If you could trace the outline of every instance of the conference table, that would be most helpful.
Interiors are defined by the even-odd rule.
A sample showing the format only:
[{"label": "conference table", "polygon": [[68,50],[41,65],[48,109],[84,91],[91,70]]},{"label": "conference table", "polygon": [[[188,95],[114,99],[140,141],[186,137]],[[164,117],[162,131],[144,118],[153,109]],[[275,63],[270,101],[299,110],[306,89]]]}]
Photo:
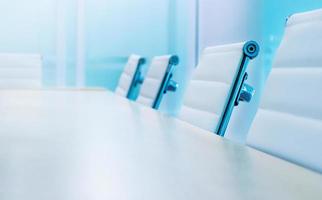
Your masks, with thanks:
[{"label": "conference table", "polygon": [[216,200],[270,200],[274,199],[293,200],[322,200],[322,175],[242,145],[237,144],[191,125],[106,91],[58,90],[0,90],[0,200]]}]

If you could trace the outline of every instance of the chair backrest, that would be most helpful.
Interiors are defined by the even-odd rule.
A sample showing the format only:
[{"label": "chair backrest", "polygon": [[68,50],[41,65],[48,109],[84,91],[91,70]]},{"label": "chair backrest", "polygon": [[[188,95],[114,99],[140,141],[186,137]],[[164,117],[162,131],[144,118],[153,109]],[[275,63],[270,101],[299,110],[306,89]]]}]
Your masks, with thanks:
[{"label": "chair backrest", "polygon": [[224,136],[233,108],[238,105],[240,98],[241,91],[245,85],[244,83],[247,78],[246,68],[249,61],[257,56],[259,52],[259,47],[257,43],[253,41],[240,43],[220,46],[206,48],[203,52],[198,65],[188,87],[181,110],[179,114],[178,118],[191,124],[215,133],[219,135]]},{"label": "chair backrest", "polygon": [[162,56],[154,57],[151,63],[146,76],[139,95],[137,102],[155,109],[159,109],[162,99],[165,93],[169,90],[172,90],[168,87],[172,85],[172,78],[175,67],[179,62],[179,58],[174,55],[168,55]]},{"label": "chair backrest", "polygon": [[285,34],[277,54],[262,100],[260,107],[256,116],[249,134],[247,143],[252,147],[315,170],[322,172],[322,70],[322,10],[318,10],[294,15],[288,19]]},{"label": "chair backrest", "polygon": [[130,99],[132,98],[134,89],[141,83],[143,77],[142,76],[142,66],[145,62],[144,58],[138,55],[131,55],[129,58],[124,70],[119,80],[118,86],[117,87],[115,93],[121,96],[126,97]]},{"label": "chair backrest", "polygon": [[42,87],[42,59],[40,55],[21,54],[0,53],[0,89],[25,89],[38,88]]}]

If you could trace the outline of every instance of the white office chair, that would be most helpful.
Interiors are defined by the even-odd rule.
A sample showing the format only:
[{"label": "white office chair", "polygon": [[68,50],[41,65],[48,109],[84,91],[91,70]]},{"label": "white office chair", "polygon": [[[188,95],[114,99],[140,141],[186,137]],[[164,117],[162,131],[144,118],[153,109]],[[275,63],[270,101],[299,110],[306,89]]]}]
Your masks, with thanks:
[{"label": "white office chair", "polygon": [[124,70],[119,80],[118,86],[117,87],[115,93],[121,96],[134,100],[133,93],[135,89],[138,85],[143,83],[142,67],[145,63],[145,59],[142,57],[138,55],[131,55],[129,58]]},{"label": "white office chair", "polygon": [[0,54],[0,89],[25,89],[42,88],[42,59],[40,55],[20,54],[7,54],[2,53],[4,54]]},{"label": "white office chair", "polygon": [[228,123],[234,107],[238,105],[240,101],[250,101],[254,92],[254,91],[251,87],[243,83],[246,81],[247,77],[246,69],[249,61],[256,57],[259,52],[259,45],[253,41],[248,42],[206,48],[201,57],[200,62],[196,70],[185,95],[184,102],[180,112],[178,118],[194,125],[215,133],[219,135],[224,136]]},{"label": "white office chair", "polygon": [[172,55],[154,57],[148,71],[141,89],[140,94],[136,101],[142,104],[153,108],[154,109],[159,109],[163,97],[168,91],[172,91],[172,92],[176,91],[177,87],[178,87],[177,83],[172,80],[173,72],[176,66],[179,62],[179,57]]},{"label": "white office chair", "polygon": [[261,104],[250,131],[247,142],[249,146],[285,159],[303,166],[322,172],[322,67],[322,9],[315,11],[293,15],[288,19],[284,37],[277,53],[277,56],[270,76],[266,88]]}]

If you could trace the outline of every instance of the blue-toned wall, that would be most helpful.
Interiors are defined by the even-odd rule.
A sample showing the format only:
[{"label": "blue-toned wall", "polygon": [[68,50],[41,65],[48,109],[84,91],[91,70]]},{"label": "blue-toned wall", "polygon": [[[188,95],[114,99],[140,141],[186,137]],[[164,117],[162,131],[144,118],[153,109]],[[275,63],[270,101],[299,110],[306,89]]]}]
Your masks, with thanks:
[{"label": "blue-toned wall", "polygon": [[128,56],[133,53],[140,54],[149,58],[154,55],[162,55],[168,53],[168,33],[169,29],[168,18],[168,1],[158,1],[140,0],[136,1],[120,0],[88,0],[86,3],[85,31],[86,61],[86,86],[103,86],[113,90],[122,71]]}]

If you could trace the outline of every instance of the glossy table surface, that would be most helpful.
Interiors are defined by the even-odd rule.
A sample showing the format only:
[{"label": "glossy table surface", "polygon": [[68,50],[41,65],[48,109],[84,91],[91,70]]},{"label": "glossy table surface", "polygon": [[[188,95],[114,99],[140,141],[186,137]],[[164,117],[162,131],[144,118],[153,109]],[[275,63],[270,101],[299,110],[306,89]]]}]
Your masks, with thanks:
[{"label": "glossy table surface", "polygon": [[243,146],[237,145],[212,134],[156,112],[150,109],[128,101],[109,92],[98,91],[20,91],[0,90],[0,200],[7,200],[175,200],[233,200],[298,199],[309,200],[322,200],[322,176],[316,173]]}]

